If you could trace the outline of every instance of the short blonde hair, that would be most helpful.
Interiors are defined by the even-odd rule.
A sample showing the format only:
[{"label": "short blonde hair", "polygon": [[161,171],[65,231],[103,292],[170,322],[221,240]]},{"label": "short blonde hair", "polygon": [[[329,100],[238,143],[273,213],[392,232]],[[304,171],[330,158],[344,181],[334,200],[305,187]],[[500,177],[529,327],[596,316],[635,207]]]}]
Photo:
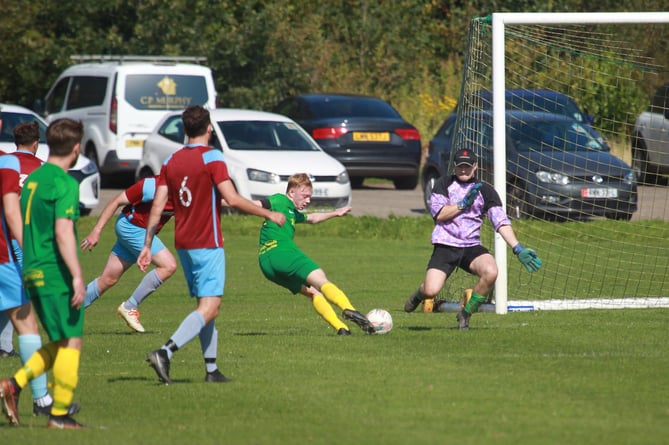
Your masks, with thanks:
[{"label": "short blonde hair", "polygon": [[304,186],[311,188],[313,188],[312,183],[309,177],[306,173],[298,173],[289,177],[286,190],[287,192],[294,188],[298,188]]}]

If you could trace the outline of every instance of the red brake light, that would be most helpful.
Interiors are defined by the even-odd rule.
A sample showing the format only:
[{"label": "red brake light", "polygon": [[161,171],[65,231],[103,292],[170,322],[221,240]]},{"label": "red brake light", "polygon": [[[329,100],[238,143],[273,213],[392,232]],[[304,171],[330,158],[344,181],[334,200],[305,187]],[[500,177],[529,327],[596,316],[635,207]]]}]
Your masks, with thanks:
[{"label": "red brake light", "polygon": [[329,127],[327,128],[317,128],[312,131],[312,135],[314,139],[335,139],[347,133],[349,129],[342,127]]},{"label": "red brake light", "polygon": [[118,109],[117,101],[116,97],[113,97],[111,101],[110,108],[109,128],[115,135],[117,131],[117,114],[118,112],[117,107]]},{"label": "red brake light", "polygon": [[399,129],[395,129],[395,133],[399,135],[402,139],[407,140],[420,140],[420,135],[418,131],[419,130],[408,128],[397,128]]}]

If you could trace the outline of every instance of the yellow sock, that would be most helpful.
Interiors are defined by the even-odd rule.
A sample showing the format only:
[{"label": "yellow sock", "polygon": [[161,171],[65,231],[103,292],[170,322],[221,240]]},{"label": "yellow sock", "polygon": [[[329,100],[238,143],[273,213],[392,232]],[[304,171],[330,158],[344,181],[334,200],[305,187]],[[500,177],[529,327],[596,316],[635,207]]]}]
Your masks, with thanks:
[{"label": "yellow sock", "polygon": [[322,295],[314,295],[312,299],[312,304],[316,312],[328,323],[337,331],[342,328],[349,330],[347,326],[338,318],[335,312],[330,305]]},{"label": "yellow sock", "polygon": [[34,353],[24,365],[24,366],[17,371],[13,377],[20,388],[24,388],[32,379],[42,374],[52,368],[58,348],[58,346],[54,341],[43,346]]},{"label": "yellow sock", "polygon": [[339,307],[341,310],[348,309],[355,310],[347,297],[334,283],[328,282],[323,285],[320,290],[323,294],[327,300]]},{"label": "yellow sock", "polygon": [[74,348],[60,347],[53,366],[54,389],[53,394],[54,401],[51,414],[57,416],[67,415],[69,406],[71,405],[78,382],[78,372],[80,360],[80,351]]}]

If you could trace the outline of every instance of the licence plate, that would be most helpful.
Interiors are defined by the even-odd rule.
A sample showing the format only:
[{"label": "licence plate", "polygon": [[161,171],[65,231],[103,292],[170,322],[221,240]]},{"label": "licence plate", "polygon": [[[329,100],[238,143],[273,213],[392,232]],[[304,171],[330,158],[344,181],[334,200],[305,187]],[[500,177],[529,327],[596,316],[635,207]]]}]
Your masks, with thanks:
[{"label": "licence plate", "polygon": [[390,141],[390,134],[387,132],[353,132],[353,140],[363,142],[386,142]]},{"label": "licence plate", "polygon": [[144,140],[127,139],[125,143],[126,148],[142,148],[144,143]]},{"label": "licence plate", "polygon": [[312,196],[319,197],[327,197],[328,195],[328,189],[324,188],[313,188],[312,192]]},{"label": "licence plate", "polygon": [[581,198],[618,198],[618,190],[614,188],[581,188]]}]

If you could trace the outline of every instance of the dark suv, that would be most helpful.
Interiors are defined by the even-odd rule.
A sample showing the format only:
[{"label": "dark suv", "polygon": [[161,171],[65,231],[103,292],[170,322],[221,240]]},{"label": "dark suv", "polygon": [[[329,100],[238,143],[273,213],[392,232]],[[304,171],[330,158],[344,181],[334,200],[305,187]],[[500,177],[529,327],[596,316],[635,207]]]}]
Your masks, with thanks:
[{"label": "dark suv", "polygon": [[273,111],[291,118],[302,126],[326,152],[341,162],[346,168],[353,187],[360,187],[366,177],[378,177],[392,180],[396,189],[414,189],[418,183],[421,158],[421,141],[419,131],[404,119],[389,103],[376,97],[341,94],[309,94],[286,98],[275,107]]}]

